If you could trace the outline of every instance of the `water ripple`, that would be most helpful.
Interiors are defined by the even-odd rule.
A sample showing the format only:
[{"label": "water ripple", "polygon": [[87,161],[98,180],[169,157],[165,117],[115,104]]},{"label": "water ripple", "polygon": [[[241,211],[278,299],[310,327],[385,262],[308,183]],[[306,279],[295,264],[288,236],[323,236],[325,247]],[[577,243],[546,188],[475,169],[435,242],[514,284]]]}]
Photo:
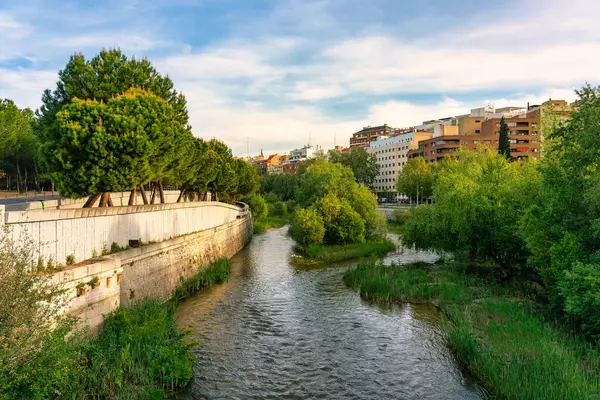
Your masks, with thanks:
[{"label": "water ripple", "polygon": [[[343,266],[304,270],[294,268],[288,263],[293,244],[282,228],[255,237],[250,245],[233,258],[232,276],[228,282],[203,292],[181,304],[177,311],[178,325],[183,328],[194,328],[194,338],[201,343],[195,350],[197,357],[194,379],[188,388],[176,397],[183,399],[480,399],[476,386],[462,374],[446,347],[436,325],[440,321],[436,310],[423,306],[379,306],[367,303],[342,283]],[[435,254],[406,251],[387,257],[387,262],[435,261]]]}]

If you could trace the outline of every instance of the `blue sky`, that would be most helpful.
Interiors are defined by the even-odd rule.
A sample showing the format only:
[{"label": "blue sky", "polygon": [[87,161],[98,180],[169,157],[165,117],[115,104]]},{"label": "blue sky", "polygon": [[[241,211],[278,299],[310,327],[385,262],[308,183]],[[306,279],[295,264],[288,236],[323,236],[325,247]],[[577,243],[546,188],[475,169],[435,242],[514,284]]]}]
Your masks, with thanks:
[{"label": "blue sky", "polygon": [[445,0],[402,1],[398,0],[138,0],[77,1],[57,0],[2,0],[0,6],[0,96],[14,99],[20,106],[39,107],[42,89],[54,87],[58,70],[65,65],[70,54],[80,51],[90,58],[102,48],[119,47],[129,55],[148,57],[162,73],[171,76],[177,88],[186,95],[194,134],[205,138],[218,137],[230,145],[236,155],[246,154],[246,137],[250,137],[250,153],[285,151],[306,143],[310,134],[313,144],[331,147],[334,142],[347,145],[351,133],[367,125],[388,124],[399,127],[417,124],[423,120],[467,113],[470,109],[491,101],[497,106],[537,103],[549,98],[574,100],[573,90],[586,82],[600,84],[600,2],[593,0],[538,0],[493,2]]}]

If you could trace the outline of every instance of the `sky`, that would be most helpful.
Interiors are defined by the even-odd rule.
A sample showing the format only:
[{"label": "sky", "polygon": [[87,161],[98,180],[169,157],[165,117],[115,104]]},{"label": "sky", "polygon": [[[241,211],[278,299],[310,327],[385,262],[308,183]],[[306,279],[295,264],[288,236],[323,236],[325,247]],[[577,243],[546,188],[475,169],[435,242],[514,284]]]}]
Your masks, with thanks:
[{"label": "sky", "polygon": [[162,74],[171,76],[176,88],[186,96],[193,134],[207,139],[215,137],[226,142],[236,155],[284,152],[311,142],[329,149],[335,144],[347,146],[352,133],[370,125],[412,126],[431,119],[466,114],[471,109],[491,102],[496,106],[538,104],[550,98],[574,101],[574,90],[585,84],[600,85],[600,0],[507,0],[500,2],[465,0],[117,0],[94,1],[46,0],[0,0],[0,98],[11,98],[21,107],[39,108],[43,89],[56,87],[57,72],[65,66],[70,55],[77,52],[91,58],[102,49],[120,47],[128,56],[147,57]]}]

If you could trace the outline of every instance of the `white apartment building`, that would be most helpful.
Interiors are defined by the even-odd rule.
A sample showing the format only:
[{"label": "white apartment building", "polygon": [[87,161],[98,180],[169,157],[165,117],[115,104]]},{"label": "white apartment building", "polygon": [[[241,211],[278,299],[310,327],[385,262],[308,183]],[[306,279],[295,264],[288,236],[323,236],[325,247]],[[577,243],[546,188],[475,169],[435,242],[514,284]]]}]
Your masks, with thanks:
[{"label": "white apartment building", "polygon": [[385,136],[371,142],[369,147],[365,150],[376,155],[379,172],[378,176],[374,179],[373,189],[379,198],[384,197],[394,199],[398,198],[396,186],[398,174],[408,160],[407,155],[408,151],[418,147],[418,142],[432,137],[432,132],[415,131],[393,136]]}]

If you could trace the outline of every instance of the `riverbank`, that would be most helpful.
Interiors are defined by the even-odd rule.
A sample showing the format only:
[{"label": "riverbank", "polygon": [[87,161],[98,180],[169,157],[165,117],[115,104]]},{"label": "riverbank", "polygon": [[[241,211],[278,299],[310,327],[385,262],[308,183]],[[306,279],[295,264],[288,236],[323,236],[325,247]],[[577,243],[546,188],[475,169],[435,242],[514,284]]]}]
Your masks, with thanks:
[{"label": "riverbank", "polygon": [[225,259],[220,259],[199,271],[195,276],[181,283],[170,301],[162,302],[152,298],[143,299],[130,306],[124,306],[106,316],[104,329],[93,339],[86,330],[70,332],[68,341],[63,339],[69,330],[59,332],[48,339],[54,343],[38,356],[34,362],[19,365],[0,379],[0,398],[92,398],[115,399],[155,399],[164,398],[188,384],[193,375],[194,358],[192,352],[193,342],[188,338],[189,332],[181,331],[176,327],[174,315],[179,299],[191,295],[201,289],[226,280],[230,270],[230,262]]},{"label": "riverbank", "polygon": [[266,231],[270,229],[280,228],[289,222],[289,217],[284,217],[264,216],[254,221],[253,229],[253,233],[258,234]]},{"label": "riverbank", "polygon": [[372,257],[380,257],[396,249],[396,246],[389,238],[379,240],[343,245],[312,245],[305,248],[297,248],[298,254],[294,259],[295,263],[303,264],[332,263],[348,260]]},{"label": "riverbank", "polygon": [[348,286],[359,289],[361,297],[372,301],[385,302],[399,302],[432,303],[438,305],[447,317],[443,327],[449,345],[458,361],[467,369],[495,396],[506,398],[533,399],[580,399],[595,398],[600,390],[600,379],[598,372],[600,353],[582,338],[566,333],[542,317],[541,306],[525,293],[513,288],[502,287],[480,278],[456,273],[450,266],[434,266],[425,264],[385,266],[372,263],[364,263],[345,272],[344,281]]}]

